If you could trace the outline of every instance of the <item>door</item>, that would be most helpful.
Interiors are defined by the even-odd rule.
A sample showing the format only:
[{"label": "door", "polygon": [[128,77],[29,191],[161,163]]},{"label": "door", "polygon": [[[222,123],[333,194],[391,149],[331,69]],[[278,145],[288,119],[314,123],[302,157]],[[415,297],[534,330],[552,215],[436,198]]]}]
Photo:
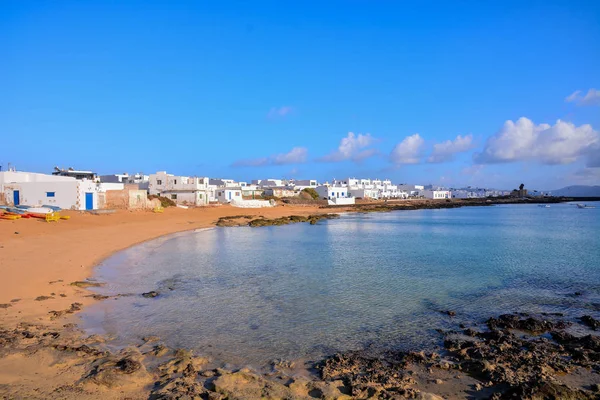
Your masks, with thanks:
[{"label": "door", "polygon": [[231,200],[232,196],[231,197],[231,192],[228,192],[228,199]]},{"label": "door", "polygon": [[87,192],[85,194],[85,209],[88,210],[93,210],[93,193]]},{"label": "door", "polygon": [[20,194],[19,190],[14,190],[13,193],[13,201],[15,206],[19,205],[20,203]]}]

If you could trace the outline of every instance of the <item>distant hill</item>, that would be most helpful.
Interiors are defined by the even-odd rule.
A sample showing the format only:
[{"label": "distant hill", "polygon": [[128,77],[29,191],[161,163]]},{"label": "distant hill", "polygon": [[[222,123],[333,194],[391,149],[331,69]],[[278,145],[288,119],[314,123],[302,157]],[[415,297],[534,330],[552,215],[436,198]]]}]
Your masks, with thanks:
[{"label": "distant hill", "polygon": [[600,186],[593,186],[573,185],[575,186],[570,186],[560,189],[551,191],[552,196],[582,197],[600,197]]}]

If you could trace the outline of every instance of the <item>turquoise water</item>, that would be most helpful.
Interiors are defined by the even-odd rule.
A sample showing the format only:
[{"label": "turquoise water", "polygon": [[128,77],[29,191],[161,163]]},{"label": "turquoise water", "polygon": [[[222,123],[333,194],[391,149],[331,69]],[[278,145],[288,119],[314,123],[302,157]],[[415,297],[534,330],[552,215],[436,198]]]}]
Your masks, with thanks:
[{"label": "turquoise water", "polygon": [[[131,341],[149,335],[159,335],[168,345],[189,348],[228,363],[263,365],[273,359],[318,358],[334,352],[372,347],[429,348],[439,344],[440,336],[434,329],[456,328],[459,323],[479,323],[489,316],[509,312],[564,312],[575,318],[586,313],[600,318],[600,209],[578,209],[572,204],[558,204],[545,209],[532,205],[519,205],[344,215],[341,219],[322,221],[315,225],[297,224],[280,227],[248,228],[219,228],[170,236],[140,245],[113,256],[97,268],[95,277],[109,284],[97,292],[105,294],[134,294],[100,302],[86,310],[82,317],[87,330],[114,335],[116,343]],[[160,296],[148,300],[139,295],[150,290],[160,291]],[[442,314],[444,310],[457,311],[455,319]]]}]

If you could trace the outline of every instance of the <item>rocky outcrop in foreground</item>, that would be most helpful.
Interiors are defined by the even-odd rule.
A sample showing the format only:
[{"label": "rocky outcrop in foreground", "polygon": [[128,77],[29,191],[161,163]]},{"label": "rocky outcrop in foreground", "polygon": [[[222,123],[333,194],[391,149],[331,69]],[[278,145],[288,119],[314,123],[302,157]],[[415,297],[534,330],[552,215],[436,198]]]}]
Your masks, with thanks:
[{"label": "rocky outcrop in foreground", "polygon": [[482,329],[465,328],[455,331],[440,332],[444,347],[436,353],[368,350],[333,355],[318,363],[297,366],[292,362],[279,361],[273,363],[267,372],[248,369],[221,368],[221,364],[186,350],[168,348],[156,337],[144,337],[140,342],[119,351],[104,343],[105,338],[97,335],[86,337],[72,324],[53,330],[42,324],[19,324],[15,330],[0,329],[0,359],[43,353],[64,371],[79,371],[72,381],[55,387],[41,380],[34,391],[18,385],[0,385],[0,394],[8,398],[103,398],[112,393],[121,393],[123,398],[176,399],[352,399],[438,399],[449,398],[492,399],[600,399],[600,338],[589,327],[592,317],[565,322],[559,315],[539,317],[521,314],[507,314],[488,319]]},{"label": "rocky outcrop in foreground", "polygon": [[[439,353],[387,352],[375,358],[363,352],[336,355],[324,361],[320,366],[321,378],[325,380],[341,380],[356,398],[394,398],[399,396],[412,397],[418,384],[415,373],[415,366],[423,367],[433,378],[441,371],[447,371],[459,382],[463,374],[475,379],[471,393],[474,398],[507,399],[600,399],[600,337],[592,335],[575,336],[565,331],[571,325],[561,320],[551,321],[526,315],[508,314],[487,320],[487,329],[482,331],[469,328],[461,331],[445,332],[444,351]],[[565,384],[570,376],[578,376],[584,387],[573,387]]]}]

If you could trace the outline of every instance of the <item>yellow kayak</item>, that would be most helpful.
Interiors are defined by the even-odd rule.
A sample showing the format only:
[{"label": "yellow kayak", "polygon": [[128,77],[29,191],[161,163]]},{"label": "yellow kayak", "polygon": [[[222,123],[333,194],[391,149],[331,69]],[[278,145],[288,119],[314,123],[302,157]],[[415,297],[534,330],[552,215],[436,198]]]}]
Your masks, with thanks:
[{"label": "yellow kayak", "polygon": [[21,215],[0,215],[0,219],[13,220],[20,219],[21,217]]}]

